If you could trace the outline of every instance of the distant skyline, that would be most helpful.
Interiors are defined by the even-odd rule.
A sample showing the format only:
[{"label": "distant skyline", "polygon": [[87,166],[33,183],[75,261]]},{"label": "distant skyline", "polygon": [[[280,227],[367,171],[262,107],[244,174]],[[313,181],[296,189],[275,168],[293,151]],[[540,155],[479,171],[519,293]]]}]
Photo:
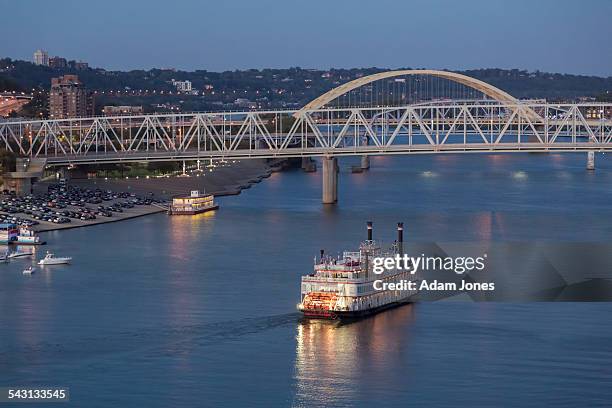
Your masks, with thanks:
[{"label": "distant skyline", "polygon": [[549,0],[472,0],[350,1],[346,0],[295,2],[272,0],[222,2],[142,0],[91,2],[64,0],[45,2],[33,0],[3,3],[3,21],[0,27],[0,56],[31,61],[33,52],[39,48],[47,50],[50,56],[58,55],[71,59],[88,61],[91,66],[115,70],[170,68],[186,70],[204,69],[214,71],[255,68],[287,68],[293,66],[318,69],[376,67],[386,68],[413,67],[459,70],[485,68],[512,68],[587,75],[612,76],[612,0],[557,1]]}]

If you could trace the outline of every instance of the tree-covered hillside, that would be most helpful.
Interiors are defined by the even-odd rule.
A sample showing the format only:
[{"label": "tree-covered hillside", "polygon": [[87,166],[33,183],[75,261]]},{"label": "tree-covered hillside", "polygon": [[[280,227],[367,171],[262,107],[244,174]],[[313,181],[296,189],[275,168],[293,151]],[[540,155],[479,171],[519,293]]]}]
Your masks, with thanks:
[{"label": "tree-covered hillside", "polygon": [[[146,111],[173,109],[184,111],[216,109],[225,109],[236,107],[236,100],[254,101],[259,108],[292,108],[299,107],[332,88],[355,78],[385,70],[378,68],[367,68],[316,70],[296,68],[213,72],[198,70],[190,72],[170,69],[160,69],[124,71],[109,71],[99,68],[90,68],[79,70],[66,68],[58,69],[35,65],[30,62],[0,58],[0,91],[8,90],[47,91],[50,86],[51,78],[66,74],[76,74],[89,89],[96,92],[96,104],[100,110],[103,105],[143,105]],[[498,87],[519,98],[547,99],[553,101],[568,101],[583,97],[607,99],[612,92],[612,77],[607,78],[578,75],[498,69],[480,69],[461,72]],[[195,95],[177,94],[175,87],[171,83],[172,79],[192,82]]]}]

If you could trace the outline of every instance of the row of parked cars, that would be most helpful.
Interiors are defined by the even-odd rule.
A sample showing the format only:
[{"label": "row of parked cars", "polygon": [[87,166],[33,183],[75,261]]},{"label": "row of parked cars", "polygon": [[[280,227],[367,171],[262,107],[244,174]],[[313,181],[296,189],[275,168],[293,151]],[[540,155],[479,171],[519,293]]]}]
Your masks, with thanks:
[{"label": "row of parked cars", "polygon": [[70,186],[63,184],[53,184],[48,187],[48,191],[47,195],[50,200],[51,205],[58,206],[72,205],[73,206],[83,206],[86,204],[101,204],[105,202],[116,200],[127,200],[136,205],[149,205],[156,201],[150,197],[138,197],[135,193],[119,192],[113,192],[109,190],[82,188]]},{"label": "row of parked cars", "polygon": [[[46,194],[29,195],[24,197],[19,197],[5,190],[0,201],[0,211],[8,213],[5,218],[11,220],[17,218],[11,214],[22,213],[31,216],[32,220],[24,219],[23,222],[38,222],[33,220],[40,220],[60,224],[69,223],[73,220],[94,220],[97,216],[112,217],[114,213],[121,213],[126,208],[132,208],[137,205],[149,205],[157,201],[149,197],[139,197],[134,194],[123,192],[104,191],[100,189],[89,189],[70,186],[63,184],[54,184],[49,186]],[[96,208],[89,207],[88,204],[94,205],[99,204]],[[109,201],[115,202],[103,205],[102,204]]]},{"label": "row of parked cars", "polygon": [[22,226],[27,226],[31,227],[32,226],[37,225],[40,223],[38,221],[30,220],[25,218],[19,217],[4,213],[0,213],[0,223],[10,224],[14,224]]}]

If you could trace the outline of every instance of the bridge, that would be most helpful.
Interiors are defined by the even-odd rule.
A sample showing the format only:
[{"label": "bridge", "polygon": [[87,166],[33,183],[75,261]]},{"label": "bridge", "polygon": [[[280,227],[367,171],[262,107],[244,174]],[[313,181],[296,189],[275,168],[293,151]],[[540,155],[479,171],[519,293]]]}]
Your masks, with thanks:
[{"label": "bridge", "polygon": [[[337,156],[364,156],[364,168],[370,155],[512,152],[588,152],[589,166],[593,166],[593,151],[612,151],[612,104],[598,103],[575,103],[565,104],[518,100],[505,92],[481,81],[462,75],[445,71],[411,70],[384,72],[356,79],[331,90],[298,110],[182,113],[0,122],[0,146],[22,157],[46,160],[47,165],[60,166],[99,163],[217,159],[278,158],[319,156],[323,158],[323,202],[330,203],[337,201]],[[424,87],[430,95],[423,98]]]},{"label": "bridge", "polygon": [[9,116],[13,112],[17,112],[32,99],[32,96],[19,94],[7,93],[0,93],[0,117]]}]

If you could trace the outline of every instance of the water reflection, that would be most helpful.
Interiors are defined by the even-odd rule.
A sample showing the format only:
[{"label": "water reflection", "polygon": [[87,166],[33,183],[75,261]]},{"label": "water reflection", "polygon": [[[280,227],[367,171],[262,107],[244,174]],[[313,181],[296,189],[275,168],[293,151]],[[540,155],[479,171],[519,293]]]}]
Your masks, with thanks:
[{"label": "water reflection", "polygon": [[296,407],[328,406],[339,406],[351,401],[367,399],[369,388],[386,388],[393,385],[385,373],[406,366],[410,352],[410,328],[415,318],[415,305],[407,305],[375,315],[369,318],[346,324],[315,320],[304,320],[297,327],[295,368],[294,373],[296,386],[294,403]]},{"label": "water reflection", "polygon": [[167,229],[168,239],[169,251],[173,258],[181,260],[188,260],[191,256],[189,243],[210,235],[214,230],[216,215],[216,210],[202,213],[190,216],[175,216],[169,217],[171,227]]}]

